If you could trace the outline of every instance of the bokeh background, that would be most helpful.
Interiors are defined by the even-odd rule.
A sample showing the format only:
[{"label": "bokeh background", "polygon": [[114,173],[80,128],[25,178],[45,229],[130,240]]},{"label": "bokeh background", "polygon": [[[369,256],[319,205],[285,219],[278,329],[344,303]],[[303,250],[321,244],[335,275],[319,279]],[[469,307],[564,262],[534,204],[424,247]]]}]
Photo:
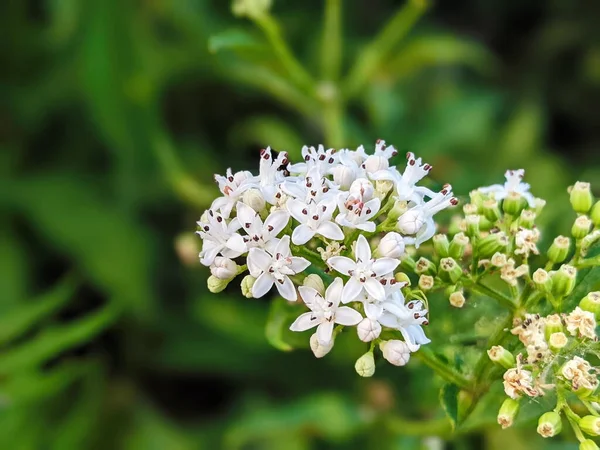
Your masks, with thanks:
[{"label": "bokeh background", "polygon": [[[284,330],[286,306],[276,301],[242,299],[234,285],[219,295],[208,294],[205,284],[209,272],[197,263],[198,243],[194,237],[195,221],[217,193],[211,176],[228,168],[256,170],[258,149],[267,145],[298,155],[302,144],[354,147],[381,137],[401,150],[411,150],[432,164],[435,183],[451,182],[459,196],[480,185],[501,182],[505,168],[525,168],[534,193],[554,202],[541,219],[552,231],[568,230],[566,186],[578,179],[594,182],[600,180],[600,2],[556,0],[459,0],[428,5],[421,0],[406,3],[389,0],[275,0],[270,13],[248,18],[264,1],[237,2],[235,16],[225,0],[4,0],[0,10],[0,449],[307,449],[311,448],[434,449],[576,449],[565,441],[545,442],[528,427],[501,432],[493,422],[499,401],[492,401],[460,435],[449,438],[438,399],[439,380],[417,360],[402,369],[380,364],[373,380],[359,379],[352,366],[362,347],[340,338],[332,355],[317,361],[306,347],[306,336],[289,336]],[[443,297],[430,318],[439,322],[432,338],[449,346],[468,340],[485,343],[486,317],[495,312],[484,304],[472,303],[462,311],[450,311]],[[465,320],[461,334],[451,327]]]}]

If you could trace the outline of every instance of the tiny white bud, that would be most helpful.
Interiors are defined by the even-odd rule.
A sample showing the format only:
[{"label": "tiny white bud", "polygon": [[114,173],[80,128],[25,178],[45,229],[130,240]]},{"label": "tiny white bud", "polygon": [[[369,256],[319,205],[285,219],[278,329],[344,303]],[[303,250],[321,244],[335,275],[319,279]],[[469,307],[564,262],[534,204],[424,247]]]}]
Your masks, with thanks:
[{"label": "tiny white bud", "polygon": [[341,164],[340,164],[333,168],[332,174],[334,183],[338,184],[342,190],[348,190],[356,178],[356,174],[352,168]]},{"label": "tiny white bud", "polygon": [[360,196],[364,202],[373,199],[374,189],[373,185],[367,178],[358,178],[352,183],[349,189],[350,195]]},{"label": "tiny white bud", "polygon": [[376,180],[375,185],[376,195],[381,199],[385,197],[394,187],[394,182],[390,180]]},{"label": "tiny white bud", "polygon": [[418,208],[411,208],[399,217],[397,224],[397,229],[402,233],[408,235],[414,235],[422,228],[425,223],[425,218],[423,212]]},{"label": "tiny white bud", "polygon": [[210,268],[211,274],[217,278],[224,280],[230,280],[236,276],[238,272],[238,265],[232,260],[228,258],[217,256],[214,261]]},{"label": "tiny white bud", "polygon": [[376,172],[380,170],[387,170],[389,167],[389,163],[387,158],[381,156],[371,155],[367,157],[367,158],[364,164],[364,167],[367,172],[372,173]]},{"label": "tiny white bud", "polygon": [[334,341],[333,339],[325,345],[319,342],[318,338],[316,333],[311,335],[309,342],[311,349],[315,357],[319,358],[323,357],[330,352],[334,345]]},{"label": "tiny white bud", "polygon": [[378,256],[382,257],[399,258],[404,254],[405,246],[404,240],[402,236],[398,233],[394,232],[389,232],[383,237],[379,243],[377,248]]},{"label": "tiny white bud", "polygon": [[357,333],[360,340],[364,342],[369,342],[375,339],[380,335],[382,328],[378,321],[367,318],[364,318],[357,326]]},{"label": "tiny white bud", "polygon": [[242,295],[247,298],[253,298],[252,291],[253,286],[256,280],[256,278],[255,278],[250,275],[247,275],[242,279],[241,286]]},{"label": "tiny white bud", "polygon": [[384,341],[379,344],[380,349],[382,352],[385,359],[392,364],[398,366],[403,366],[407,364],[410,358],[410,350],[408,346],[404,341],[398,340],[387,340],[389,341]]},{"label": "tiny white bud", "polygon": [[324,283],[320,276],[316,274],[309,274],[303,281],[303,286],[311,287],[316,290],[322,297],[325,293],[325,288]]},{"label": "tiny white bud", "polygon": [[251,188],[244,192],[242,199],[243,203],[251,207],[254,211],[259,212],[263,211],[266,205],[265,199],[262,194],[259,190],[255,188]]}]

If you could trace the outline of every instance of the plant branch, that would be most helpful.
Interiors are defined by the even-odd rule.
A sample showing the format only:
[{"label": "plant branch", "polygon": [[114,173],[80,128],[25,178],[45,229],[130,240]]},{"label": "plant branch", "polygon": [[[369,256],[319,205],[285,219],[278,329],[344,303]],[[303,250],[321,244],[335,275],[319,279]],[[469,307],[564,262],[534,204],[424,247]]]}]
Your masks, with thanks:
[{"label": "plant branch", "polygon": [[341,9],[342,0],[327,0],[325,5],[323,37],[321,51],[321,57],[322,75],[325,80],[332,81],[337,80],[339,76],[342,57]]},{"label": "plant branch", "polygon": [[445,380],[454,384],[463,389],[472,389],[473,385],[472,381],[470,380],[464,375],[439,358],[428,348],[421,347],[414,355],[420,359],[421,361],[432,369],[441,377]]}]

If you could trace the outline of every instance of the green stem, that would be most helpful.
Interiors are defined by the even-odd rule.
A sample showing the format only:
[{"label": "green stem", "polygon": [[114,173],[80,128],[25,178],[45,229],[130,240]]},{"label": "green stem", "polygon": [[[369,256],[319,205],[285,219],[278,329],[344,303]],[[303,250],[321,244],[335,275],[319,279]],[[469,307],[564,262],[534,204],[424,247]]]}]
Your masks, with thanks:
[{"label": "green stem", "polygon": [[464,375],[448,365],[447,363],[441,360],[429,349],[425,347],[421,347],[418,352],[413,354],[421,360],[421,361],[432,369],[441,377],[445,380],[454,384],[463,389],[472,389],[473,385],[472,381],[470,380]]},{"label": "green stem", "polygon": [[576,266],[578,269],[585,268],[591,267],[600,266],[600,255],[595,257],[586,259],[577,263]]},{"label": "green stem", "polygon": [[385,425],[391,433],[406,436],[432,436],[449,437],[452,433],[452,426],[447,418],[432,419],[427,421],[409,420],[396,416],[386,418]]},{"label": "green stem", "polygon": [[344,109],[340,99],[339,98],[339,94],[334,86],[332,85],[333,92],[331,94],[331,98],[324,99],[323,110],[324,132],[327,146],[335,148],[339,148],[343,147],[344,143],[343,108]]},{"label": "green stem", "polygon": [[481,294],[486,295],[496,300],[503,306],[507,307],[511,311],[515,310],[516,306],[512,299],[508,298],[503,294],[485,285],[480,282],[477,282],[469,285],[473,290]]},{"label": "green stem", "polygon": [[322,75],[325,80],[332,81],[338,80],[342,58],[341,9],[342,0],[326,0],[324,16],[324,24],[323,37],[321,51],[321,57]]}]

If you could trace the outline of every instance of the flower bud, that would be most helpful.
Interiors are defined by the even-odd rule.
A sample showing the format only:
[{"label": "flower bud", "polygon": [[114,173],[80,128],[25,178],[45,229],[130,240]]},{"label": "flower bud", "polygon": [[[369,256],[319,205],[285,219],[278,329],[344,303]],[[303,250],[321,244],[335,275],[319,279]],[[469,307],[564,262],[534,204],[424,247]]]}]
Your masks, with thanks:
[{"label": "flower bud", "polygon": [[358,374],[362,377],[371,377],[375,372],[375,364],[374,357],[372,352],[367,352],[358,359],[355,364],[355,369]]},{"label": "flower bud", "polygon": [[449,248],[450,244],[448,238],[445,234],[437,234],[432,237],[434,249],[437,255],[441,257],[449,257]]},{"label": "flower bud", "polygon": [[462,308],[464,306],[465,302],[465,298],[462,290],[458,290],[450,294],[449,299],[450,304],[454,307],[458,308]]},{"label": "flower bud", "polygon": [[253,298],[252,291],[253,286],[256,280],[256,278],[255,278],[250,275],[247,275],[242,279],[241,286],[242,295],[247,298]]},{"label": "flower bud", "polygon": [[503,429],[505,429],[513,425],[514,421],[519,410],[519,401],[511,398],[506,398],[502,404],[499,410],[497,418],[498,424],[501,425]]},{"label": "flower bud", "polygon": [[490,258],[490,263],[494,266],[499,268],[503,267],[507,264],[508,260],[507,256],[503,253],[497,252]]},{"label": "flower bud", "polygon": [[431,261],[426,258],[422,257],[416,262],[415,272],[420,275],[424,274],[429,275],[435,275],[437,271],[436,265]]},{"label": "flower bud", "polygon": [[485,200],[484,199],[484,195],[477,189],[475,190],[474,190],[469,193],[470,201],[471,203],[475,205],[479,208]]},{"label": "flower bud", "polygon": [[577,217],[573,224],[571,231],[572,236],[576,239],[581,239],[585,237],[589,233],[592,226],[592,221],[588,217],[584,215],[579,215],[581,216]]},{"label": "flower bud", "polygon": [[592,206],[593,201],[593,197],[591,191],[590,184],[586,182],[582,182],[578,181],[571,187],[569,191],[570,195],[570,201],[573,208],[576,212],[580,214],[584,214],[588,213]]},{"label": "flower bud", "polygon": [[550,335],[548,341],[550,348],[553,352],[557,353],[568,344],[568,339],[566,335],[562,332],[555,332]]},{"label": "flower bud", "polygon": [[599,199],[594,205],[591,211],[590,216],[590,217],[592,221],[595,226],[600,226],[600,200]]},{"label": "flower bud", "polygon": [[377,180],[375,183],[375,193],[378,198],[382,199],[394,188],[394,184],[393,181],[387,180]]},{"label": "flower bud", "polygon": [[407,364],[410,358],[410,351],[408,345],[404,341],[398,340],[389,340],[387,341],[382,341],[379,345],[380,349],[382,352],[383,356],[387,361],[396,366],[403,366]]},{"label": "flower bud", "polygon": [[386,257],[398,259],[404,254],[405,246],[404,240],[402,236],[398,233],[394,232],[389,232],[381,239],[378,245],[376,253],[378,257]]},{"label": "flower bud", "polygon": [[379,337],[382,330],[382,328],[378,321],[367,318],[364,318],[357,326],[357,333],[360,340],[364,342],[369,342]]},{"label": "flower bud", "polygon": [[425,223],[425,217],[423,212],[419,209],[415,207],[410,209],[400,216],[397,223],[396,228],[402,233],[408,235],[413,235],[419,232]]},{"label": "flower bud", "polygon": [[471,237],[479,235],[479,229],[480,217],[479,215],[471,214],[472,215],[467,215],[465,219],[466,221],[466,232],[467,236]]},{"label": "flower bud", "polygon": [[409,286],[412,284],[411,283],[410,279],[406,273],[401,272],[397,272],[394,276],[394,278],[397,283],[401,283],[402,285],[401,287]]},{"label": "flower bud", "polygon": [[535,205],[534,209],[537,216],[539,216],[543,210],[546,205],[547,202],[543,199],[539,198],[535,198]]},{"label": "flower bud", "polygon": [[578,423],[582,431],[587,434],[593,436],[600,436],[600,417],[591,415],[588,415],[581,418]]},{"label": "flower bud", "polygon": [[398,220],[408,209],[408,201],[399,200],[395,202],[393,207],[388,214],[388,217],[392,220]]},{"label": "flower bud", "polygon": [[580,243],[580,254],[583,256],[587,255],[589,250],[596,242],[600,241],[600,229],[596,229],[582,239]]},{"label": "flower bud", "polygon": [[537,290],[544,293],[550,293],[552,286],[552,280],[549,274],[546,270],[539,268],[533,274],[532,278],[534,283]]},{"label": "flower bud", "polygon": [[561,419],[560,414],[554,411],[544,413],[540,418],[539,417],[537,431],[541,436],[545,438],[552,437],[560,433],[562,429],[562,423]]},{"label": "flower bud", "polygon": [[458,264],[453,258],[442,258],[440,261],[440,266],[439,275],[442,280],[451,282],[454,284],[462,277],[463,273],[462,268]]},{"label": "flower bud", "polygon": [[325,293],[325,288],[324,283],[320,276],[316,274],[310,274],[304,278],[303,282],[303,286],[314,288],[322,297]]},{"label": "flower bud", "polygon": [[600,321],[600,291],[597,291],[588,293],[580,302],[579,305],[581,309],[587,311],[591,312],[595,315],[596,321]]},{"label": "flower bud", "polygon": [[561,317],[557,314],[553,314],[547,316],[544,322],[544,331],[545,339],[548,340],[552,334],[558,333],[563,331],[563,326]]},{"label": "flower bud", "polygon": [[259,17],[263,15],[268,12],[271,7],[272,0],[234,0],[232,6],[232,11],[234,15],[241,17],[248,16],[246,17],[254,18]]},{"label": "flower bud", "polygon": [[507,236],[502,232],[491,234],[480,240],[477,245],[478,249],[479,256],[483,258],[487,258],[491,257],[494,253],[499,252],[504,252],[509,244]]},{"label": "flower bud", "polygon": [[226,280],[218,278],[213,275],[211,275],[207,280],[207,285],[210,292],[214,293],[218,293],[224,290],[227,286],[231,280],[232,279]]},{"label": "flower bud", "polygon": [[418,284],[419,288],[425,291],[432,289],[434,285],[434,279],[432,276],[428,275],[421,275]]},{"label": "flower bud", "polygon": [[350,167],[342,164],[337,164],[333,169],[332,173],[333,177],[333,181],[340,186],[340,189],[347,190],[350,188],[351,184],[355,181],[356,177],[354,170]]},{"label": "flower bud", "polygon": [[564,261],[567,257],[569,252],[570,246],[570,238],[562,236],[557,236],[554,240],[548,251],[547,255],[549,259],[552,263],[560,263]]},{"label": "flower bud", "polygon": [[450,243],[449,248],[449,256],[457,260],[461,259],[464,255],[466,250],[469,243],[469,239],[464,233],[460,232],[455,235]]},{"label": "flower bud", "polygon": [[520,215],[521,211],[527,207],[527,202],[525,198],[518,192],[513,191],[509,192],[503,201],[502,206],[504,212],[511,215],[516,217]]},{"label": "flower bud", "polygon": [[482,216],[480,216],[479,227],[480,232],[489,231],[495,226],[495,222],[493,222],[489,221],[486,217]]},{"label": "flower bud", "polygon": [[490,348],[487,352],[490,360],[502,366],[507,369],[515,367],[515,359],[511,352],[503,347],[498,345]]},{"label": "flower bud", "polygon": [[533,227],[536,217],[536,213],[530,210],[526,209],[521,212],[521,214],[519,220],[519,226],[529,229]]},{"label": "flower bud", "polygon": [[364,178],[359,178],[353,181],[349,189],[350,195],[360,196],[364,202],[372,199],[374,194],[374,188],[372,183],[368,179]]},{"label": "flower bud", "polygon": [[325,345],[320,343],[316,333],[311,335],[309,342],[310,347],[315,357],[319,358],[323,357],[330,352],[334,345],[334,339],[332,339]]},{"label": "flower bud", "polygon": [[494,199],[488,199],[483,201],[482,208],[482,212],[485,218],[491,222],[494,223],[501,217],[501,213],[498,202]]},{"label": "flower bud", "polygon": [[463,211],[466,216],[471,215],[477,215],[478,211],[478,209],[477,205],[470,203],[468,203],[463,205]]},{"label": "flower bud", "polygon": [[598,446],[595,442],[590,439],[586,439],[579,444],[579,450],[599,450]]},{"label": "flower bud", "polygon": [[214,261],[210,268],[212,275],[217,278],[223,280],[231,280],[237,275],[238,271],[238,265],[232,260],[228,258],[222,257],[217,256]]},{"label": "flower bud", "polygon": [[380,170],[385,170],[389,169],[389,163],[388,159],[382,156],[371,155],[368,156],[363,165],[366,171],[370,173],[374,173]]},{"label": "flower bud", "polygon": [[552,275],[552,293],[557,297],[562,297],[566,296],[572,292],[576,282],[577,270],[572,266],[564,264]]},{"label": "flower bud", "polygon": [[266,203],[264,198],[262,194],[257,188],[252,188],[245,191],[242,197],[242,201],[251,208],[255,211],[259,213],[265,209]]}]

